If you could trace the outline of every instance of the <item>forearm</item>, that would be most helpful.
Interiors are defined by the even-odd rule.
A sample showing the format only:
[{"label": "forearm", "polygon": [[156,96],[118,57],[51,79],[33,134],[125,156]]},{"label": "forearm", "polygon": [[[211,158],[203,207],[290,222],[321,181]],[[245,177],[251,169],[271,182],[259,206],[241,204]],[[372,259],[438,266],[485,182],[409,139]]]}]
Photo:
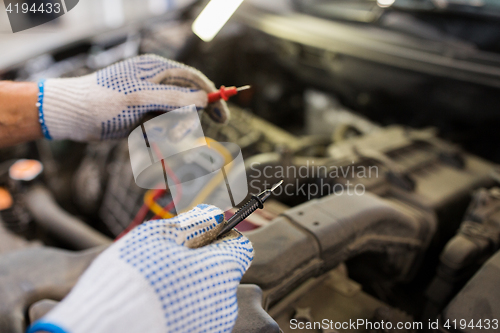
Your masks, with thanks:
[{"label": "forearm", "polygon": [[38,88],[36,83],[24,82],[0,81],[0,147],[4,147],[27,141],[37,139],[42,137],[42,133],[38,115],[38,109],[36,105],[38,98]]},{"label": "forearm", "polygon": [[[169,112],[184,106],[195,105],[198,110],[203,110],[217,123],[226,123],[229,118],[229,110],[224,100],[208,103],[207,93],[216,91],[215,85],[204,75],[194,68],[154,55],[143,55],[117,63],[92,74],[74,78],[50,79],[35,83],[0,81],[0,148],[11,145],[44,137],[55,140],[71,140],[83,142],[123,138],[139,124],[145,113],[161,111]],[[39,89],[44,94],[39,96]],[[40,99],[40,107],[36,105]]]}]

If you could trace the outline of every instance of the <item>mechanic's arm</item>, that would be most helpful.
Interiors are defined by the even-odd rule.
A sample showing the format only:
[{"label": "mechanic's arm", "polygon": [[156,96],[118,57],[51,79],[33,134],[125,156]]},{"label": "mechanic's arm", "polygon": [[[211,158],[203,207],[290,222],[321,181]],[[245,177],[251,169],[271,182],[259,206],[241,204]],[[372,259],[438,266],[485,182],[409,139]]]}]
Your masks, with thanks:
[{"label": "mechanic's arm", "polygon": [[39,121],[38,110],[36,106],[38,93],[39,90],[36,83],[24,82],[0,81],[0,148],[26,141],[37,139],[42,137],[42,133]]},{"label": "mechanic's arm", "polygon": [[83,77],[41,80],[37,83],[23,83],[3,82],[0,91],[0,147],[38,138],[43,134],[47,139],[68,139],[78,141],[90,141],[123,138],[135,127],[146,113],[157,111],[168,112],[184,106],[195,105],[198,110],[205,110],[213,120],[224,124],[228,119],[229,111],[224,101],[208,104],[207,93],[216,91],[214,84],[201,72],[189,66],[154,55],[143,55],[123,61]]}]

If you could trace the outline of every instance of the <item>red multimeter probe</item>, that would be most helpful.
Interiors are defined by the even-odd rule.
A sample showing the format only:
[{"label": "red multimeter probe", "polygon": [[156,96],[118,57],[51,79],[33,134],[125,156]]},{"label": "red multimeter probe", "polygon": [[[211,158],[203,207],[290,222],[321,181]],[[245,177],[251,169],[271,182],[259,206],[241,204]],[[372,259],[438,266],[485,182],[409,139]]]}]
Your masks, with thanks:
[{"label": "red multimeter probe", "polygon": [[208,94],[208,103],[213,103],[218,101],[222,99],[226,101],[231,97],[237,94],[241,91],[245,90],[250,89],[251,85],[247,85],[245,86],[239,87],[237,88],[233,86],[234,87],[229,87],[221,86],[221,88],[217,91]]}]

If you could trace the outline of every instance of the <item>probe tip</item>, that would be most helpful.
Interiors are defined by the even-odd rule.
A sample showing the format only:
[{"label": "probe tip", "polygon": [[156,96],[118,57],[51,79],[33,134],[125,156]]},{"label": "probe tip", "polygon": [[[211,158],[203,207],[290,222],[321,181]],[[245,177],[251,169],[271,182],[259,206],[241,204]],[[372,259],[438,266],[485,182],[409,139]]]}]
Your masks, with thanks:
[{"label": "probe tip", "polygon": [[246,86],[238,87],[237,90],[239,92],[245,90],[247,90],[251,88],[251,86],[249,85],[244,85]]},{"label": "probe tip", "polygon": [[280,186],[283,182],[283,180],[281,180],[281,181],[275,184],[271,189],[271,191],[273,191]]}]

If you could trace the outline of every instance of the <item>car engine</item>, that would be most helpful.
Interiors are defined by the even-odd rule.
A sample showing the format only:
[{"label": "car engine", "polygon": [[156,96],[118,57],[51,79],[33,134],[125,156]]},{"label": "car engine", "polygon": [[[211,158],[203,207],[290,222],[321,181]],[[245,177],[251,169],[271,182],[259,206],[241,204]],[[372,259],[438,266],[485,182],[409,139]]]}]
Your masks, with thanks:
[{"label": "car engine", "polygon": [[[237,226],[254,245],[255,257],[238,290],[239,317],[233,332],[498,332],[500,297],[497,286],[500,280],[500,150],[496,144],[499,120],[500,60],[497,31],[479,39],[481,27],[498,25],[498,21],[475,12],[471,19],[464,4],[450,5],[449,10],[427,12],[420,1],[408,1],[386,11],[372,1],[293,1],[288,12],[276,12],[245,2],[223,34],[210,43],[204,43],[189,34],[197,3],[175,15],[85,38],[0,70],[1,79],[34,80],[43,77],[81,76],[133,55],[153,53],[184,62],[199,69],[219,84],[253,86],[230,101],[231,119],[227,125],[214,124],[204,113],[200,117],[205,135],[218,141],[235,143],[242,149],[250,194],[256,194],[283,179],[283,185],[263,208]],[[31,322],[44,315],[67,294],[94,258],[128,227],[148,201],[148,191],[135,184],[126,139],[89,143],[41,140],[0,150],[0,332],[22,333]],[[35,176],[23,179],[11,176],[14,164],[27,160],[39,162],[42,168]],[[163,207],[173,200],[167,192],[154,201]],[[158,216],[153,210],[147,210],[141,221]],[[198,171],[185,168],[179,178]]]}]

